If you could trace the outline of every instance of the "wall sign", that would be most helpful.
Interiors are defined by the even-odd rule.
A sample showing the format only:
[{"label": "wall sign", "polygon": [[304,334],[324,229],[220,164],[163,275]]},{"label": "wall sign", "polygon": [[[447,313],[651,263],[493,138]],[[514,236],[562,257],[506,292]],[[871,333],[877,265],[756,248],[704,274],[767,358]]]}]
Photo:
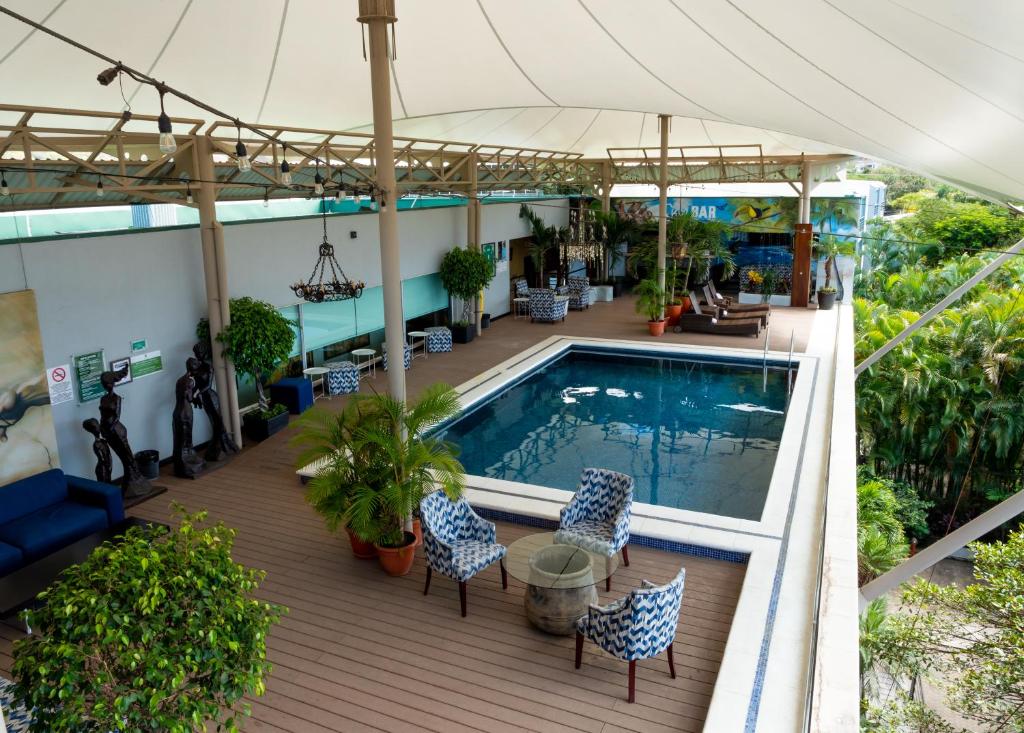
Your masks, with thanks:
[{"label": "wall sign", "polygon": [[78,402],[83,403],[98,399],[106,393],[100,382],[100,378],[105,369],[104,350],[98,350],[73,356],[73,368],[78,391]]},{"label": "wall sign", "polygon": [[146,376],[162,371],[162,359],[160,351],[152,351],[135,356],[130,357],[130,376],[134,379],[140,378]]},{"label": "wall sign", "polygon": [[51,406],[74,400],[74,395],[70,364],[65,364],[59,366],[48,368],[46,372],[50,401]]},{"label": "wall sign", "polygon": [[115,381],[115,386],[120,386],[132,382],[133,377],[130,368],[130,357],[125,357],[119,359],[111,360],[110,367],[110,371],[117,373],[123,369],[126,370],[126,375],[116,382]]},{"label": "wall sign", "polygon": [[146,339],[131,340],[131,347],[130,349],[133,354],[143,352],[147,349],[148,344]]}]

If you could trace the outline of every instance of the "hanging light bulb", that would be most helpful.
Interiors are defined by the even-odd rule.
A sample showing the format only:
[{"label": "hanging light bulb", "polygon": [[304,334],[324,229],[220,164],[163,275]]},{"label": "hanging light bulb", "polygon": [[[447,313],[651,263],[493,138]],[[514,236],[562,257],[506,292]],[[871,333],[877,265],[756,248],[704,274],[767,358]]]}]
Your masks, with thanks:
[{"label": "hanging light bulb", "polygon": [[239,171],[244,172],[251,169],[251,162],[249,159],[246,147],[242,142],[240,138],[240,127],[236,127],[237,135],[238,135],[235,150],[237,165]]},{"label": "hanging light bulb", "polygon": [[283,186],[292,186],[292,176],[289,164],[287,160],[283,160],[280,167],[281,174],[280,179]]},{"label": "hanging light bulb", "polygon": [[103,186],[102,181],[97,181],[96,190],[96,195],[101,198],[104,197],[105,192]]},{"label": "hanging light bulb", "polygon": [[160,152],[166,155],[173,154],[177,149],[177,145],[174,137],[172,133],[172,127],[170,119],[164,109],[164,92],[160,91],[160,100],[161,112],[158,118],[159,142],[159,148]]},{"label": "hanging light bulb", "polygon": [[263,207],[268,209],[269,205],[269,188],[265,188],[265,193],[263,201]]},{"label": "hanging light bulb", "polygon": [[186,201],[188,204],[192,204],[194,200],[189,184],[186,184]]},{"label": "hanging light bulb", "polygon": [[324,180],[322,176],[317,172],[314,179],[314,193],[321,196],[324,192],[324,188],[323,184]]},{"label": "hanging light bulb", "polygon": [[385,192],[382,191],[379,198],[379,210],[382,212],[386,211],[387,207],[387,203],[386,196]]},{"label": "hanging light bulb", "polygon": [[343,201],[344,197],[344,190],[339,187],[335,194],[335,201],[339,203]]},{"label": "hanging light bulb", "polygon": [[10,195],[10,190],[7,181],[3,172],[0,172],[0,195],[5,196],[5,197]]}]

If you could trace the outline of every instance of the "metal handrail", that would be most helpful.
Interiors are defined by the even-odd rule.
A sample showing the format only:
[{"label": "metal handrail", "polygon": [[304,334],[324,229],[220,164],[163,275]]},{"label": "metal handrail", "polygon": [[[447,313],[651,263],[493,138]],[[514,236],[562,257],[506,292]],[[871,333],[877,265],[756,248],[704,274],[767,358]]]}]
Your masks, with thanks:
[{"label": "metal handrail", "polygon": [[765,326],[765,343],[763,353],[763,391],[767,391],[767,356],[770,339],[770,324]]},{"label": "metal handrail", "polygon": [[791,338],[789,354],[787,364],[787,396],[790,396],[792,391],[792,366],[795,343],[795,328],[791,332]]}]

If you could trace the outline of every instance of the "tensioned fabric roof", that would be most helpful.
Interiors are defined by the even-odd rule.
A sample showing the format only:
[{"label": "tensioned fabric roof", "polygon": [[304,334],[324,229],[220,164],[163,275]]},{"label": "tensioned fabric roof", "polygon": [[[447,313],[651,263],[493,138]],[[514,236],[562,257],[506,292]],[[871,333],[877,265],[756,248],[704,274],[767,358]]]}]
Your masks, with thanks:
[{"label": "tensioned fabric roof", "polygon": [[[1024,200],[1024,3],[1006,0],[696,0],[397,0],[397,59],[393,65],[393,105],[396,134],[565,150],[603,157],[608,147],[656,146],[658,113],[673,114],[671,145],[762,144],[768,153],[852,152],[887,160],[1001,199]],[[368,66],[363,59],[356,1],[277,0],[9,0],[7,6],[251,122],[367,131],[371,115]],[[0,17],[0,70],[4,103],[119,110],[122,103],[117,83],[102,89],[94,79],[103,64],[5,17]],[[128,82],[123,90],[137,112],[157,111],[156,93]],[[207,117],[184,103],[168,99],[170,114]]]}]

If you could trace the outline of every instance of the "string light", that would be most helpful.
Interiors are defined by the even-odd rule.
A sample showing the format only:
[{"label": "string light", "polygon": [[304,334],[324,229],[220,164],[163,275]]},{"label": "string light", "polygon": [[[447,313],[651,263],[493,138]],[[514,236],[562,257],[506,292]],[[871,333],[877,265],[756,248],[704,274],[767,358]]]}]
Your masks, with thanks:
[{"label": "string light", "polygon": [[283,160],[280,167],[281,174],[280,179],[282,185],[287,186],[292,186],[292,175],[290,170],[290,166],[287,160]]},{"label": "string light", "polygon": [[238,136],[235,149],[238,171],[245,172],[251,169],[251,162],[248,156],[247,149],[240,139],[241,133],[240,127],[236,127],[237,134]]},{"label": "string light", "polygon": [[335,201],[339,203],[344,199],[344,190],[340,188],[335,192]]},{"label": "string light", "polygon": [[0,171],[0,195],[5,196],[5,197],[10,195],[10,190],[5,175],[5,171]]},{"label": "string light", "polygon": [[190,187],[188,183],[186,183],[186,201],[188,204],[192,204],[194,200]]},{"label": "string light", "polygon": [[96,187],[96,195],[101,198],[104,197],[105,193],[103,185],[101,180],[98,180]]},{"label": "string light", "polygon": [[318,171],[314,179],[314,193],[318,195],[322,195],[324,193],[323,178]]},{"label": "string light", "polygon": [[265,188],[265,191],[263,201],[263,207],[268,209],[269,205],[269,188]]},{"label": "string light", "polygon": [[158,118],[159,142],[159,151],[167,156],[177,151],[177,145],[173,135],[171,121],[164,108],[164,92],[161,88],[160,93],[160,104],[161,112]]}]

